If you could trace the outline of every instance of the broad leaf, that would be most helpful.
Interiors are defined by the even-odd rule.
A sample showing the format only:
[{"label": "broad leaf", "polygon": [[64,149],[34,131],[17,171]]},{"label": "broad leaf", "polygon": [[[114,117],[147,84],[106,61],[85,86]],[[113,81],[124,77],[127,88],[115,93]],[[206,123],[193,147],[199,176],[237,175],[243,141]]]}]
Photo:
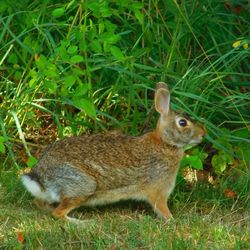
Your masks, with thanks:
[{"label": "broad leaf", "polygon": [[94,104],[89,100],[85,98],[81,98],[77,97],[79,98],[74,98],[73,101],[74,105],[81,110],[82,110],[88,115],[93,118],[96,118],[96,112]]},{"label": "broad leaf", "polygon": [[84,59],[82,56],[78,55],[75,55],[70,58],[70,62],[74,64],[82,62]]},{"label": "broad leaf", "polygon": [[52,17],[53,16],[57,18],[62,16],[63,14],[64,16],[65,10],[64,8],[59,8],[55,9],[52,13]]},{"label": "broad leaf", "polygon": [[195,155],[193,156],[188,155],[186,156],[182,159],[181,164],[182,167],[189,166],[198,170],[202,170],[203,168],[203,164],[201,160],[198,156]]},{"label": "broad leaf", "polygon": [[120,60],[124,59],[124,56],[121,50],[116,46],[112,46],[110,49],[111,53],[117,60]]}]

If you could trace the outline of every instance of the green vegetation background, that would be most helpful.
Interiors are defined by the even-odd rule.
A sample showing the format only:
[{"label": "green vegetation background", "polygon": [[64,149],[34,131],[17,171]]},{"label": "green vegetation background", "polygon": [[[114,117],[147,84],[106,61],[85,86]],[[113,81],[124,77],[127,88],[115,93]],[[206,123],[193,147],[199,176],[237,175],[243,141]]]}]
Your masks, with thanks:
[{"label": "green vegetation background", "polygon": [[[117,246],[138,247],[148,246],[166,249],[166,241],[175,249],[191,248],[204,249],[218,249],[222,246],[226,248],[246,249],[249,236],[244,223],[249,216],[244,214],[249,210],[250,170],[250,82],[249,50],[250,38],[249,2],[245,1],[180,1],[168,0],[162,1],[150,0],[140,1],[132,0],[42,1],[34,0],[14,1],[1,0],[0,5],[0,153],[1,160],[0,171],[0,202],[5,207],[0,212],[0,217],[4,218],[0,237],[5,243],[5,247],[21,249],[24,243],[20,241],[20,234],[17,239],[13,228],[26,232],[26,243],[30,246],[56,248],[61,238],[66,237],[70,249],[76,247],[101,249],[109,245],[112,250]],[[93,231],[84,231],[88,240],[84,243],[75,229],[70,227],[70,234],[66,235],[65,227],[59,222],[51,228],[51,221],[31,211],[32,207],[30,203],[26,204],[28,198],[19,194],[23,190],[17,178],[23,167],[32,167],[36,161],[36,152],[41,150],[45,145],[59,137],[90,133],[114,129],[122,129],[126,134],[139,135],[154,127],[158,115],[152,110],[155,82],[164,81],[168,83],[172,94],[172,108],[184,111],[190,116],[206,125],[208,132],[205,142],[196,148],[187,150],[187,154],[182,163],[182,171],[177,184],[177,190],[174,195],[176,213],[178,220],[167,227],[163,224],[155,225],[154,220],[146,216],[138,218],[143,228],[139,228],[136,220],[130,220],[131,214],[114,221],[112,217],[104,216],[102,224]],[[183,192],[188,184],[181,185],[185,171],[194,175],[197,182],[197,172],[207,175],[206,188],[195,188],[190,194]],[[186,213],[186,206],[205,215],[207,210],[211,211],[204,220],[210,227],[203,227],[203,221]],[[240,212],[238,219],[229,222],[222,227],[218,226],[219,222]],[[107,231],[117,232],[114,241]],[[19,207],[13,207],[14,200]],[[175,228],[181,225],[178,230],[175,234]],[[195,225],[191,231],[190,224]],[[134,236],[129,235],[128,228]],[[119,227],[124,222],[124,228]],[[235,222],[239,227],[234,228]]]},{"label": "green vegetation background", "polygon": [[190,166],[196,169],[211,168],[215,174],[220,175],[232,168],[249,174],[250,157],[249,136],[250,111],[249,72],[249,28],[248,5],[243,1],[167,1],[63,1],[13,1],[1,1],[0,8],[1,18],[0,51],[1,83],[0,87],[1,99],[0,122],[1,126],[0,151],[5,156],[4,163],[11,159],[15,165],[20,164],[12,147],[15,142],[21,142],[25,149],[24,153],[29,159],[23,162],[31,167],[35,162],[32,149],[33,144],[48,143],[56,138],[76,134],[122,128],[125,133],[136,135],[154,127],[156,116],[152,110],[153,90],[157,81],[164,81],[169,84],[172,95],[172,108],[181,110],[206,125],[208,132],[206,144],[189,152],[189,158],[184,160],[183,166]]}]

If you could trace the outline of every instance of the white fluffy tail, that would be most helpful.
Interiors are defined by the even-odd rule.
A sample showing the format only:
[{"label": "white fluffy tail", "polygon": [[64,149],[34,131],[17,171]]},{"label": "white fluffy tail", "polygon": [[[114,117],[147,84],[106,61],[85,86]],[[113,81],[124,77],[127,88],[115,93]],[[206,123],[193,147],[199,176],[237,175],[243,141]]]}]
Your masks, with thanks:
[{"label": "white fluffy tail", "polygon": [[54,190],[50,188],[44,191],[42,189],[40,185],[37,181],[30,179],[32,178],[28,175],[22,175],[21,179],[23,184],[30,193],[35,197],[39,199],[44,200],[50,203],[57,202],[59,202],[60,199],[58,193]]}]

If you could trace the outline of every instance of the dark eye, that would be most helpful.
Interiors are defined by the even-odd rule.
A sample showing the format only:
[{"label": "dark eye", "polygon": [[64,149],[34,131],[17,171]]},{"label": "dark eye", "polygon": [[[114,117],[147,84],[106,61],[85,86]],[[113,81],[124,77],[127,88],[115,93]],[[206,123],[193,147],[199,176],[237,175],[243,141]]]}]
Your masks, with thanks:
[{"label": "dark eye", "polygon": [[179,120],[179,124],[182,128],[183,127],[187,126],[187,120],[183,119],[181,119]]}]

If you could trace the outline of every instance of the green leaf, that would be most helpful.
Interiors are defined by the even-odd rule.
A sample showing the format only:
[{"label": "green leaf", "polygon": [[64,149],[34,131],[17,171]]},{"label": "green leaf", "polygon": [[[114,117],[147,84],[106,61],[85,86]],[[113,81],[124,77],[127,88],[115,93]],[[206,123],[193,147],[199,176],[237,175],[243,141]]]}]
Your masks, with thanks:
[{"label": "green leaf", "polygon": [[116,46],[111,46],[110,51],[113,56],[118,60],[120,60],[124,59],[124,56],[121,50]]},{"label": "green leaf", "polygon": [[233,135],[238,137],[245,138],[245,139],[249,138],[250,133],[248,128],[245,127],[245,128],[238,129],[232,132]]},{"label": "green leaf", "polygon": [[47,66],[46,71],[46,75],[51,78],[57,79],[59,75],[57,68],[55,64],[49,63]]},{"label": "green leaf", "polygon": [[50,92],[48,93],[52,93],[51,94],[56,92],[57,88],[57,84],[53,81],[50,81],[44,80],[44,84],[45,88]]},{"label": "green leaf", "polygon": [[86,41],[82,40],[79,42],[79,47],[82,52],[86,52],[87,48],[87,46]]},{"label": "green leaf", "polygon": [[136,9],[134,12],[137,19],[142,26],[143,23],[143,16],[140,10]]},{"label": "green leaf", "polygon": [[65,78],[64,83],[64,87],[69,88],[67,87],[72,87],[76,81],[77,79],[77,77],[76,76],[72,74],[73,75],[69,75]]},{"label": "green leaf", "polygon": [[208,156],[208,154],[199,149],[201,148],[198,147],[194,147],[191,151],[191,155],[196,155],[194,156],[200,157],[198,158],[202,160],[200,161],[204,161]]},{"label": "green leaf", "polygon": [[27,165],[27,166],[31,168],[32,167],[37,163],[37,159],[35,157],[31,156],[28,158]]},{"label": "green leaf", "polygon": [[78,55],[75,55],[70,58],[70,62],[74,64],[82,62],[84,59],[82,56]]},{"label": "green leaf", "polygon": [[101,17],[108,17],[112,15],[112,10],[108,5],[106,1],[102,1],[98,2],[94,1],[92,2],[88,2],[88,8],[93,11],[93,15],[98,18]]},{"label": "green leaf", "polygon": [[182,159],[181,164],[182,167],[189,166],[199,170],[202,170],[203,168],[203,164],[201,160],[198,156],[194,155],[194,156],[187,155]]},{"label": "green leaf", "polygon": [[232,151],[232,146],[229,141],[228,138],[221,136],[223,137],[221,137],[214,141],[218,142],[217,143],[216,145],[214,142],[213,147],[214,148],[220,151],[221,150],[221,146],[220,148],[219,145],[223,145],[222,146],[230,151]]},{"label": "green leaf", "polygon": [[90,47],[93,52],[100,53],[102,52],[102,48],[100,42],[97,40],[92,40],[92,43],[91,41]]},{"label": "green leaf", "polygon": [[70,46],[67,50],[68,53],[71,54],[75,54],[77,52],[78,48],[77,46],[73,45],[74,46]]},{"label": "green leaf", "polygon": [[212,166],[215,171],[215,173],[219,175],[221,174],[226,170],[227,166],[233,164],[234,160],[233,156],[223,151],[219,151],[218,154],[214,155],[212,158],[211,162]]},{"label": "green leaf", "polygon": [[75,68],[73,68],[71,69],[73,74],[76,76],[85,76],[86,72],[86,71],[77,67]]},{"label": "green leaf", "polygon": [[2,154],[6,154],[4,153],[6,152],[4,144],[1,144],[0,142],[0,151]]},{"label": "green leaf", "polygon": [[132,8],[135,9],[142,9],[144,7],[144,3],[139,2],[135,2],[132,4]]},{"label": "green leaf", "polygon": [[55,49],[56,55],[60,57],[62,60],[67,61],[69,60],[69,55],[66,48],[68,47],[70,42],[67,40],[61,40],[60,45],[60,46]]},{"label": "green leaf", "polygon": [[109,44],[114,44],[118,42],[121,38],[121,37],[120,35],[116,35],[111,33],[105,32],[102,37],[102,39],[106,42],[111,43]]},{"label": "green leaf", "polygon": [[91,11],[96,12],[94,11],[99,11],[99,4],[97,2],[93,1],[91,2],[89,2],[87,6]]},{"label": "green leaf", "polygon": [[165,0],[165,4],[167,7],[167,11],[168,11],[175,15],[179,15],[179,11],[177,5],[178,5],[177,1],[169,0]]},{"label": "green leaf", "polygon": [[31,88],[35,86],[37,82],[36,79],[32,78],[29,82],[28,81],[29,87],[31,87]]},{"label": "green leaf", "polygon": [[96,112],[94,104],[89,100],[85,98],[81,98],[77,97],[79,98],[74,98],[73,101],[74,105],[81,110],[82,110],[88,115],[93,118],[96,118]]},{"label": "green leaf", "polygon": [[4,143],[1,141],[0,142],[0,153],[4,154],[6,152]]},{"label": "green leaf", "polygon": [[54,16],[56,18],[61,17],[63,14],[64,16],[65,10],[64,8],[58,8],[54,10],[53,9],[52,16]]},{"label": "green leaf", "polygon": [[216,154],[218,155],[214,155],[212,158],[211,163],[214,170],[216,174],[220,175],[226,170],[227,164],[226,160],[222,157],[219,156],[221,155]]},{"label": "green leaf", "polygon": [[8,57],[8,62],[12,64],[17,64],[18,60],[18,58],[16,54],[15,53],[11,53]]},{"label": "green leaf", "polygon": [[106,8],[107,9],[103,9],[101,12],[101,16],[104,17],[108,17],[112,16],[112,11],[110,9]]},{"label": "green leaf", "polygon": [[81,83],[75,90],[75,91],[74,95],[77,96],[81,96],[81,97],[85,95],[88,91],[90,88],[90,84],[85,84]]},{"label": "green leaf", "polygon": [[36,61],[36,64],[39,70],[41,71],[45,69],[47,65],[47,60],[45,56],[44,55],[40,55],[39,59]]},{"label": "green leaf", "polygon": [[22,77],[22,72],[20,71],[16,71],[14,75],[14,77],[16,80],[20,80]]},{"label": "green leaf", "polygon": [[237,143],[235,148],[235,152],[237,156],[239,159],[243,160],[245,166],[246,164],[249,168],[250,166],[250,148],[249,143],[245,142],[239,142],[241,143]]},{"label": "green leaf", "polygon": [[98,28],[98,32],[99,34],[103,33],[104,29],[105,29],[105,25],[104,22],[99,21]]}]

